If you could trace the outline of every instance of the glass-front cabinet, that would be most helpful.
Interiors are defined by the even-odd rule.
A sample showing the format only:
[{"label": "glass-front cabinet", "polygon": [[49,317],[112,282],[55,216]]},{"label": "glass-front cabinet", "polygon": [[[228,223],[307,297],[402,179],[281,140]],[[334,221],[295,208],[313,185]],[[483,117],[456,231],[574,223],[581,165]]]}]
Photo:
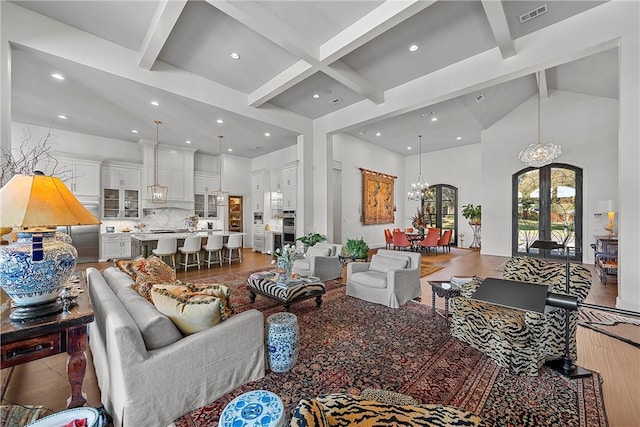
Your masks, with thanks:
[{"label": "glass-front cabinet", "polygon": [[229,198],[228,215],[228,227],[229,231],[239,232],[243,232],[243,197],[230,195]]},{"label": "glass-front cabinet", "polygon": [[103,166],[102,171],[102,185],[103,209],[102,214],[103,218],[140,218],[141,214],[140,203],[141,169],[137,168],[124,168],[113,166]]},{"label": "glass-front cabinet", "polygon": [[215,195],[212,193],[219,188],[219,176],[197,173],[194,176],[194,209],[197,216],[201,218],[218,218],[218,208],[215,202]]}]

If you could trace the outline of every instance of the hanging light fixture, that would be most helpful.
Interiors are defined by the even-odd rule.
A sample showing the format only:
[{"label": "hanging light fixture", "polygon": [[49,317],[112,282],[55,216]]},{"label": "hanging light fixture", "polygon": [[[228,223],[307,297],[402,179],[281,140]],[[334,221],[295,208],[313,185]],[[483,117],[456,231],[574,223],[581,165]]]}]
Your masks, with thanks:
[{"label": "hanging light fixture", "polygon": [[[530,145],[524,150],[520,152],[518,158],[528,166],[539,168],[546,165],[550,164],[557,156],[561,154],[561,146],[551,143],[543,144],[541,143],[540,118],[540,90],[538,90],[538,138],[538,142]],[[540,83],[540,74],[538,73],[537,78]]]},{"label": "hanging light fixture", "polygon": [[408,193],[408,200],[422,201],[424,191],[428,189],[429,185],[423,180],[422,173],[422,166],[421,168],[422,160],[422,135],[419,135],[419,150],[420,154],[419,159],[419,171],[418,178],[417,182],[411,184],[411,187]]},{"label": "hanging light fixture", "polygon": [[222,167],[222,140],[223,136],[219,134],[219,170],[220,176],[219,185],[219,189],[213,193],[215,197],[215,201],[217,206],[225,206],[228,199],[228,195],[229,193],[222,190],[222,178],[223,174]]},{"label": "hanging light fixture", "polygon": [[158,130],[159,126],[162,122],[158,120],[154,121],[156,125],[156,134],[155,157],[155,182],[153,185],[147,186],[147,193],[151,203],[162,204],[166,203],[168,192],[168,187],[158,184],[158,147],[159,143],[158,136]]}]

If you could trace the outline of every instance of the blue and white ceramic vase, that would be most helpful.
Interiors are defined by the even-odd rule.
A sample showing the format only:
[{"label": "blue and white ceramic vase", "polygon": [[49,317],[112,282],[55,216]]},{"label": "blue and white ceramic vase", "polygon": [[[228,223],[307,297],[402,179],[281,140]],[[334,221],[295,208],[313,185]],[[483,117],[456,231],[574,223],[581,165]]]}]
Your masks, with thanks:
[{"label": "blue and white ceramic vase", "polygon": [[300,338],[297,318],[294,314],[286,312],[282,312],[271,315],[267,318],[267,325],[266,342],[268,353],[269,366],[272,371],[278,373],[286,372],[292,369],[296,364],[299,352],[299,342]]},{"label": "blue and white ceramic vase", "polygon": [[[77,255],[75,247],[70,244],[70,238],[65,233],[51,232],[38,233],[24,232],[19,232],[17,241],[9,245],[0,247],[0,286],[11,298],[16,306],[29,306],[54,301],[58,298],[61,289],[75,270]],[[38,235],[42,236],[40,241]]]}]

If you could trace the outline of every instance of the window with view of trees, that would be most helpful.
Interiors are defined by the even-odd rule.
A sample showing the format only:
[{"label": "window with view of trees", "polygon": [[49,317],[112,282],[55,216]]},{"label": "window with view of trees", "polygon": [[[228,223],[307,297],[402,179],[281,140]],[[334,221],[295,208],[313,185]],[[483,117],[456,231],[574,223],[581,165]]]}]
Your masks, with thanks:
[{"label": "window with view of trees", "polygon": [[452,229],[452,235],[451,246],[457,246],[457,188],[449,185],[439,184],[432,185],[424,192],[422,208],[427,228],[432,227],[440,228],[441,233],[447,229]]},{"label": "window with view of trees", "polygon": [[513,195],[512,247],[512,254],[549,258],[565,258],[566,254],[564,249],[548,251],[531,248],[532,243],[538,240],[552,240],[569,248],[570,259],[581,261],[582,233],[582,169],[565,164],[553,164],[540,168],[526,168],[513,175],[512,186]]}]

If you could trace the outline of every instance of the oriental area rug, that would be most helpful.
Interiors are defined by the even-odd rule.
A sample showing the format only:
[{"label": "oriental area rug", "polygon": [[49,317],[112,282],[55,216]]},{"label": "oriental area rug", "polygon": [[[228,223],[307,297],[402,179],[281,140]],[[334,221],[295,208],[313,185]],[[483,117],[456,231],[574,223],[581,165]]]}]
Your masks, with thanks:
[{"label": "oriental area rug", "polygon": [[[488,426],[608,426],[601,390],[601,377],[595,372],[592,377],[569,381],[545,367],[538,377],[516,376],[499,367],[478,351],[450,336],[444,320],[439,316],[431,317],[431,307],[413,301],[396,310],[347,296],[344,287],[335,282],[329,288],[319,309],[311,299],[291,306],[291,312],[297,315],[300,332],[300,353],[295,367],[287,373],[275,373],[268,370],[264,378],[247,384],[203,407],[186,414],[174,422],[175,427],[215,426],[225,406],[235,397],[250,390],[263,389],[271,391],[281,397],[288,419],[299,399],[340,392],[359,394],[366,388],[375,388],[398,392],[412,396],[421,403],[446,404],[474,412],[483,418]],[[238,301],[237,312],[245,309],[240,302],[248,299],[246,288],[235,284],[232,291],[232,301]],[[264,297],[258,296],[254,305],[261,307],[266,320],[269,315],[283,310],[281,305],[268,307]]]}]

